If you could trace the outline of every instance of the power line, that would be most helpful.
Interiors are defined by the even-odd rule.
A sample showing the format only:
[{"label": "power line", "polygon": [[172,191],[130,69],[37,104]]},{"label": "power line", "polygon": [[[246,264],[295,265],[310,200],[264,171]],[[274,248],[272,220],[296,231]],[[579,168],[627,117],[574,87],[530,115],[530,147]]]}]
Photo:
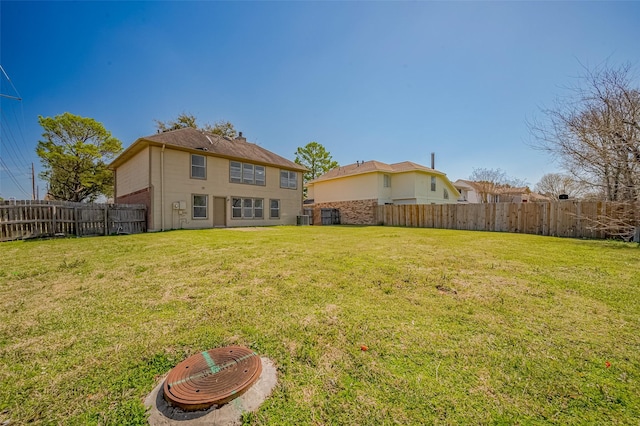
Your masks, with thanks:
[{"label": "power line", "polygon": [[22,162],[21,166],[28,167],[30,162],[26,160],[20,149],[9,124],[6,116],[0,108],[0,114],[1,118],[0,125],[2,127],[4,136],[8,136],[8,138],[2,137],[0,139],[0,143],[5,141],[5,138],[10,143],[5,143],[4,145],[9,147],[13,153],[16,159]]},{"label": "power line", "polygon": [[4,75],[7,80],[11,85],[18,97],[8,96],[10,95],[4,95],[0,94],[2,97],[6,97],[12,99],[21,101],[23,99],[15,86],[4,69],[0,63],[0,69]]},{"label": "power line", "polygon": [[[8,156],[13,164],[17,166],[18,170],[22,167],[17,163],[22,160],[24,168],[28,168],[28,162],[23,155],[11,129],[8,118],[0,106],[0,128],[4,130],[5,135],[8,133],[9,138],[0,138],[0,149],[2,145],[7,146],[13,151],[14,157]],[[0,97],[19,101],[22,109],[23,123],[24,125],[24,108],[22,102],[22,98],[19,92],[2,66],[0,64],[0,70],[13,89],[17,96],[14,96],[0,93]],[[15,185],[18,190],[24,194],[27,199],[30,196],[4,161],[0,156],[0,169],[6,172]],[[20,126],[18,122],[18,129],[24,146],[26,146],[26,142]],[[17,123],[18,121],[14,110],[12,110]],[[7,139],[9,143],[1,143]]]},{"label": "power line", "polygon": [[0,156],[0,165],[9,176],[18,189],[28,198],[31,196],[26,192],[22,186],[11,172],[4,162]]}]

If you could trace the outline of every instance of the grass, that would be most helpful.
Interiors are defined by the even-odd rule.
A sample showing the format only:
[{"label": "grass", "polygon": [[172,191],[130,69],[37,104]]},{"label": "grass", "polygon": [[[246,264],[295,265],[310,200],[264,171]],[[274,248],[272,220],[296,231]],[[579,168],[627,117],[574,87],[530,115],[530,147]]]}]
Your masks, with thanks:
[{"label": "grass", "polygon": [[173,365],[199,351],[230,344],[244,344],[276,362],[280,383],[258,412],[243,417],[246,424],[630,424],[640,419],[640,248],[631,244],[495,233],[380,227],[278,227],[257,229],[182,231],[124,236],[0,243],[0,423],[87,424],[145,424],[144,398]]}]

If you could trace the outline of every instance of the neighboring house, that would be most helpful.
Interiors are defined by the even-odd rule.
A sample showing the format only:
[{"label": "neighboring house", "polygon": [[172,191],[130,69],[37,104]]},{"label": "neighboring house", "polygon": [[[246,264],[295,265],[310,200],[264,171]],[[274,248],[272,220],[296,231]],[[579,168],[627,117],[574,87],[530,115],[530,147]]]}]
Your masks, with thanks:
[{"label": "neighboring house", "polygon": [[508,202],[517,203],[532,202],[549,201],[549,198],[533,192],[527,187],[513,187],[506,185],[497,185],[487,182],[478,182],[459,179],[453,183],[460,193],[459,203],[487,203]]},{"label": "neighboring house", "polygon": [[185,128],[156,134],[138,139],[110,164],[115,176],[115,202],[120,203],[141,203],[147,206],[148,230],[158,231],[171,229],[277,225],[296,225],[296,217],[302,213],[302,174],[304,167],[271,152],[255,144],[246,142],[242,134],[234,140],[191,128]]},{"label": "neighboring house", "polygon": [[443,204],[456,203],[460,194],[443,172],[408,161],[392,164],[388,164],[377,161],[366,161],[335,168],[307,184],[307,198],[305,207],[314,209],[314,224],[318,224],[319,212],[323,209],[340,209],[341,224],[377,224],[376,210],[378,205],[391,204]]},{"label": "neighboring house", "polygon": [[458,179],[453,184],[456,188],[460,194],[458,201],[460,203],[481,203],[482,201],[479,194],[479,188],[477,187],[475,182],[466,180]]}]

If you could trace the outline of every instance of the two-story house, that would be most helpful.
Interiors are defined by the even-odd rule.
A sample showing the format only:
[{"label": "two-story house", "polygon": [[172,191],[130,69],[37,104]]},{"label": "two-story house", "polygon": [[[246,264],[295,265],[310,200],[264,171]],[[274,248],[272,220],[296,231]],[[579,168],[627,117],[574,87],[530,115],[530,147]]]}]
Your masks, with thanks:
[{"label": "two-story house", "polygon": [[193,128],[185,128],[156,134],[138,139],[110,164],[115,176],[115,202],[120,203],[141,203],[147,206],[148,231],[156,231],[185,228],[190,229],[220,227],[282,225],[296,224],[296,217],[302,213],[302,174],[306,168],[246,140],[242,135],[234,139],[219,136]]},{"label": "two-story house", "polygon": [[443,172],[410,161],[388,164],[377,161],[364,161],[335,168],[307,184],[307,199],[304,207],[314,210],[314,224],[318,223],[318,209],[339,209],[342,224],[377,224],[376,210],[378,205],[391,204],[455,204],[460,194]]}]

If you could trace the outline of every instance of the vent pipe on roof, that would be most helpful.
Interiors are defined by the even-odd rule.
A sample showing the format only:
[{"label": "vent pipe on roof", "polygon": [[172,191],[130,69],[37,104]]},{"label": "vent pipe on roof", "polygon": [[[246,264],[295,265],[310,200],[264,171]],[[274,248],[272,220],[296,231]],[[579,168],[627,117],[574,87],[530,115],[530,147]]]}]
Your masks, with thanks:
[{"label": "vent pipe on roof", "polygon": [[432,152],[431,155],[431,168],[434,169],[435,169],[435,152]]}]

